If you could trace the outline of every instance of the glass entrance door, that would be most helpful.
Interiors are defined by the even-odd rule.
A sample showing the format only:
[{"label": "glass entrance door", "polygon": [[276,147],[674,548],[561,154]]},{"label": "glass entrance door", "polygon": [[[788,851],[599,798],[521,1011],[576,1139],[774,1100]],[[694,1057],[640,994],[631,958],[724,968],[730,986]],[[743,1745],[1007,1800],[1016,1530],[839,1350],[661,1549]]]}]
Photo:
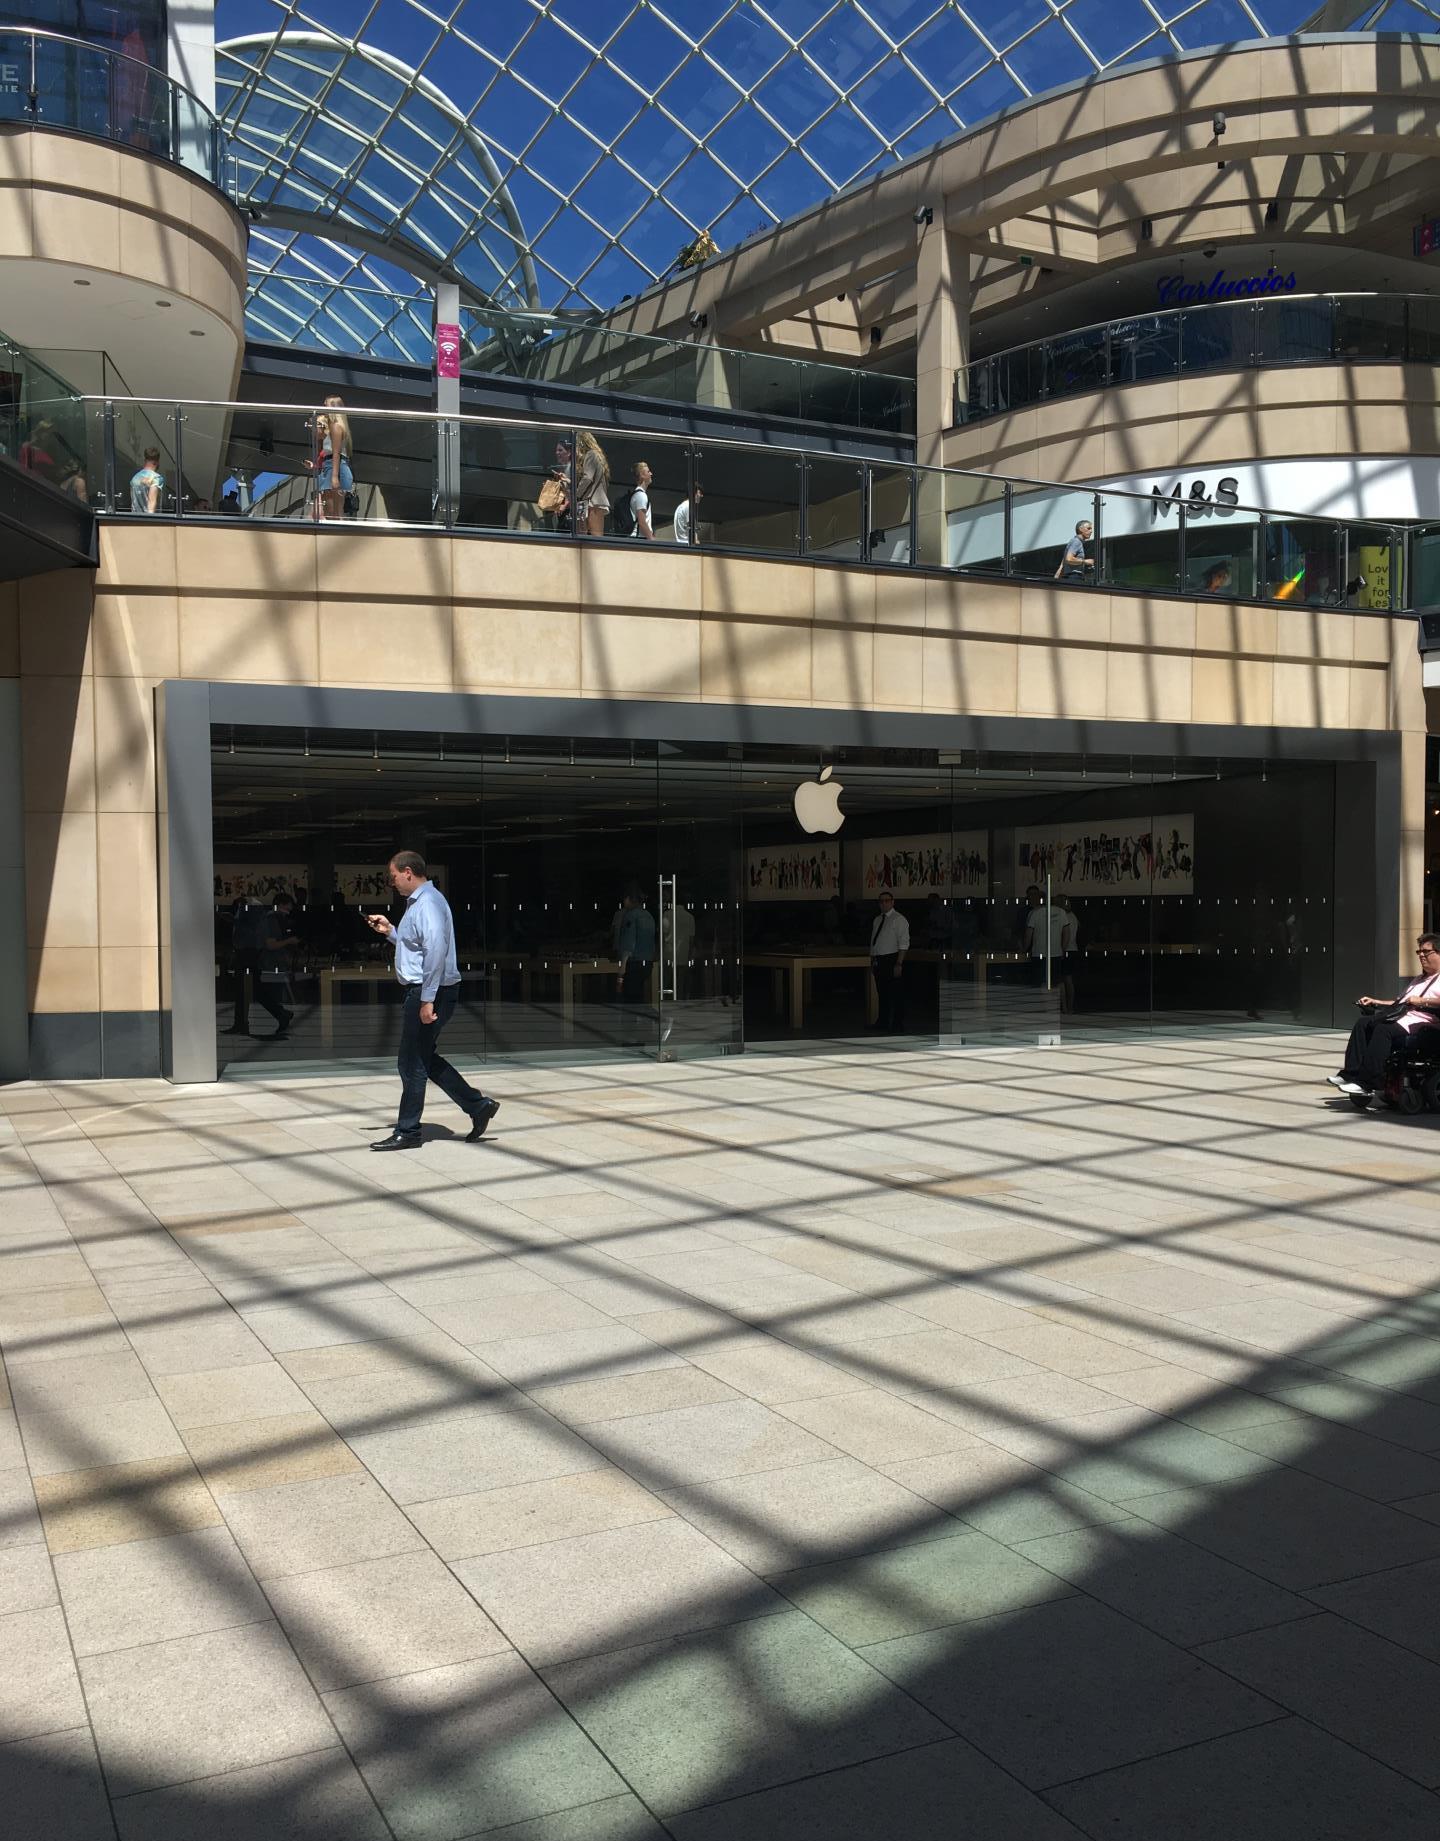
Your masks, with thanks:
[{"label": "glass entrance door", "polygon": [[655,892],[658,923],[658,1051],[664,1059],[737,1052],[743,1047],[741,939],[741,767],[738,746],[666,742],[660,745],[658,777],[658,873]]}]

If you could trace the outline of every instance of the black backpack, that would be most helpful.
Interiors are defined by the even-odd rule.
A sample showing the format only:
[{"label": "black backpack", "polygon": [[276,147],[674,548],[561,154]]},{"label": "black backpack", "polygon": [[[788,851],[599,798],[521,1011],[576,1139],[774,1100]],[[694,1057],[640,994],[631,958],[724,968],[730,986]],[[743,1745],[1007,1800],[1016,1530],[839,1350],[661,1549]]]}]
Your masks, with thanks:
[{"label": "black backpack", "polygon": [[611,518],[612,531],[615,536],[627,538],[633,536],[637,527],[637,523],[632,507],[633,489],[622,495],[621,499],[612,507]]}]

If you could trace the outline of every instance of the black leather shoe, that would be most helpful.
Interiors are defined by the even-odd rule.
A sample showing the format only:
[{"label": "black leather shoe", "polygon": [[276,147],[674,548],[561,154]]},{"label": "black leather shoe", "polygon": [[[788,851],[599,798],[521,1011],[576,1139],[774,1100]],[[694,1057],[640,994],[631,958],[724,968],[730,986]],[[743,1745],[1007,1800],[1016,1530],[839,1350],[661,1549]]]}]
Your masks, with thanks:
[{"label": "black leather shoe", "polygon": [[371,1144],[371,1150],[379,1152],[418,1148],[422,1141],[420,1133],[402,1133],[393,1130],[388,1136]]},{"label": "black leather shoe", "polygon": [[500,1108],[500,1102],[493,1099],[485,1099],[472,1114],[472,1127],[466,1137],[465,1142],[477,1142],[482,1138],[490,1122]]}]

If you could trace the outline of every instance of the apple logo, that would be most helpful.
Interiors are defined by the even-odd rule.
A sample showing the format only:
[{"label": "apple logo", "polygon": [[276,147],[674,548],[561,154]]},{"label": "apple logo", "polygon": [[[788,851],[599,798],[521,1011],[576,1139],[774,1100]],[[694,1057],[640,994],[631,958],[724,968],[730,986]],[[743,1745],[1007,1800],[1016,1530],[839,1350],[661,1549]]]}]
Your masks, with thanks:
[{"label": "apple logo", "polygon": [[839,795],[844,789],[841,783],[830,778],[834,769],[827,765],[815,780],[801,782],[795,790],[793,800],[796,819],[807,834],[820,833],[833,834],[839,831],[845,820],[839,806]]}]

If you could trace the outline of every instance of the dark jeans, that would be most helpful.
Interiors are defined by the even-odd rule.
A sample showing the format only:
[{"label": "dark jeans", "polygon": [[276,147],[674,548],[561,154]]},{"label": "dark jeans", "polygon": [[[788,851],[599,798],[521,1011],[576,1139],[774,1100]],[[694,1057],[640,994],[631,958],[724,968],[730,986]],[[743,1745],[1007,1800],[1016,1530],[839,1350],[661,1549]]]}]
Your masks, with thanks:
[{"label": "dark jeans", "polygon": [[436,1022],[424,1025],[420,1020],[421,992],[417,984],[406,988],[397,1065],[402,1085],[401,1103],[395,1129],[402,1134],[419,1133],[427,1082],[432,1081],[465,1113],[470,1116],[486,1097],[471,1085],[437,1052],[440,1033],[453,1015],[458,1001],[458,986],[442,987],[435,997]]},{"label": "dark jeans", "polygon": [[619,1001],[622,1008],[622,1046],[640,1046],[643,1039],[642,1026],[645,1021],[654,1022],[654,1012],[648,1007],[648,991],[652,962],[632,958],[627,960],[622,978]]},{"label": "dark jeans", "polygon": [[1387,1065],[1393,1052],[1413,1039],[1415,1047],[1431,1051],[1440,1046],[1440,1032],[1427,1027],[1408,1033],[1396,1023],[1371,1016],[1362,1016],[1351,1030],[1343,1066],[1345,1075],[1359,1084],[1373,1088],[1383,1085]]},{"label": "dark jeans", "polygon": [[883,1032],[893,1034],[902,1032],[904,1025],[904,979],[903,968],[897,968],[898,953],[872,956],[871,964],[877,991],[878,1011],[876,1028]]},{"label": "dark jeans", "polygon": [[249,1027],[249,1004],[253,990],[253,1000],[269,1013],[280,1029],[285,1027],[290,1015],[282,1000],[283,985],[275,984],[267,985],[262,974],[260,954],[255,953],[235,955],[234,964],[235,1009],[231,1028],[244,1033]]}]

